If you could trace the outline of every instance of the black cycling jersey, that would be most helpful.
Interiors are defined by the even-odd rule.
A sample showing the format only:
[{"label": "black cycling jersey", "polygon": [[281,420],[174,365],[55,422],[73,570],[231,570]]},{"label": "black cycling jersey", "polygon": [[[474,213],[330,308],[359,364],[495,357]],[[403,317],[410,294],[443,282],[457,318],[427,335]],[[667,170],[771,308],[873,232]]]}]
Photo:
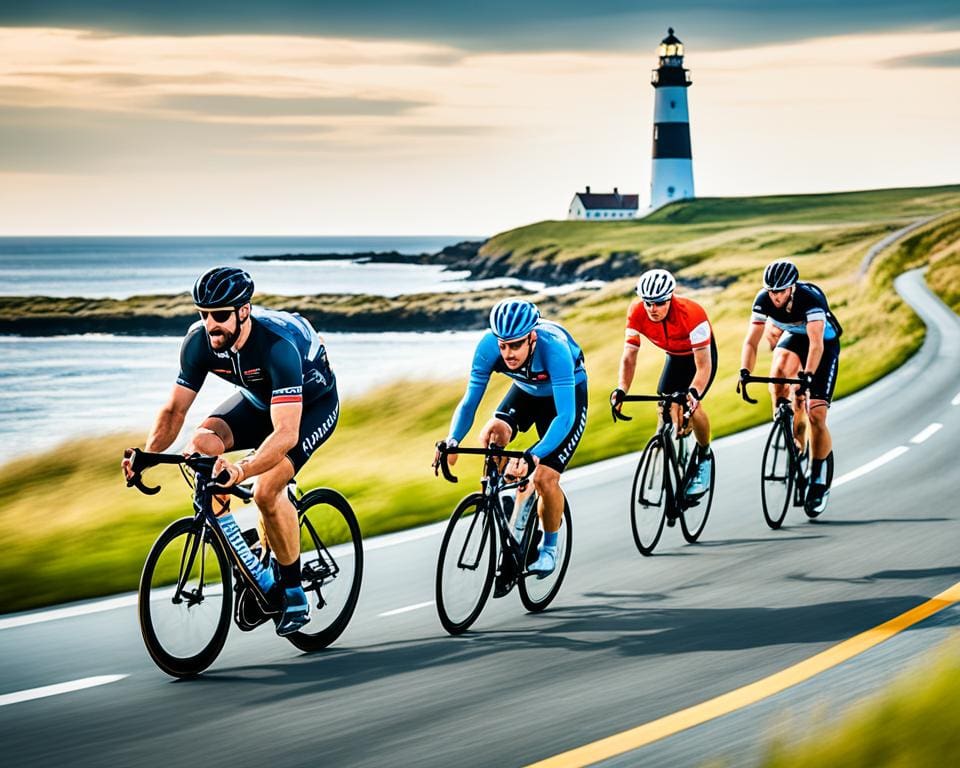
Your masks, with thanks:
[{"label": "black cycling jersey", "polygon": [[227,350],[220,352],[213,350],[202,321],[195,323],[188,332],[181,347],[180,368],[177,384],[198,392],[209,371],[240,387],[243,395],[262,411],[273,404],[302,402],[310,403],[333,389],[335,382],[323,344],[310,323],[298,314],[253,307],[251,314],[251,332],[240,351]]},{"label": "black cycling jersey", "polygon": [[842,333],[842,328],[830,309],[825,295],[821,289],[812,283],[797,282],[791,299],[783,308],[776,308],[766,289],[761,290],[754,301],[752,319],[754,323],[763,323],[769,318],[775,326],[786,332],[797,334],[806,334],[806,323],[820,320],[824,321],[824,340],[839,338]]}]

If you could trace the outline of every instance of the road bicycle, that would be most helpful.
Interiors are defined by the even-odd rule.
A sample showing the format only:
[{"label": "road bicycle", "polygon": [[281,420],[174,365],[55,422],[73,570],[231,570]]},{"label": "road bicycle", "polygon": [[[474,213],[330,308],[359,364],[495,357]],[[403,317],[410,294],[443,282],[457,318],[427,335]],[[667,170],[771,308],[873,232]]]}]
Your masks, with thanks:
[{"label": "road bicycle", "polygon": [[[780,528],[790,505],[803,508],[809,518],[816,518],[820,513],[810,511],[806,503],[809,490],[811,466],[809,440],[800,450],[794,438],[794,410],[789,399],[781,397],[777,399],[775,414],[763,453],[761,469],[761,492],[763,515],[768,526],[775,530]],[[747,403],[755,404],[759,402],[748,395],[747,384],[754,383],[806,386],[806,382],[799,378],[763,377],[748,375],[739,380],[737,391]],[[834,461],[832,451],[827,458],[827,487],[832,484]]]},{"label": "road bicycle", "polygon": [[[266,594],[250,572],[251,557],[257,558],[260,567],[272,567],[269,547],[249,549],[259,537],[255,528],[242,532],[242,541],[226,536],[213,511],[214,496],[230,494],[250,503],[254,491],[245,484],[222,488],[211,475],[216,457],[142,452],[137,449],[130,454],[133,477],[127,482],[149,496],[158,493],[161,488],[145,486],[141,475],[146,469],[163,464],[177,465],[193,492],[193,514],[174,521],[160,534],[147,555],[139,584],[138,603],[140,627],[148,653],[161,670],[177,678],[197,676],[211,665],[224,647],[232,618],[241,630],[250,631],[272,619],[278,620],[282,609],[275,589]],[[301,630],[286,637],[296,648],[309,653],[327,647],[341,635],[351,618],[359,596],[363,567],[362,539],[357,519],[346,499],[335,490],[320,487],[300,496],[292,482],[287,492],[298,513],[301,536],[302,585],[314,607],[311,621]]]},{"label": "road bicycle", "polygon": [[[633,537],[638,550],[645,556],[650,556],[660,539],[665,524],[670,528],[679,521],[683,537],[689,543],[696,542],[704,530],[712,504],[716,472],[716,457],[712,458],[709,483],[705,492],[696,496],[688,495],[687,489],[698,468],[689,446],[688,420],[690,415],[686,410],[687,394],[683,393],[644,395],[623,395],[619,402],[657,402],[659,414],[659,427],[644,448],[635,472],[630,499],[630,515]],[[673,403],[685,408],[679,434],[675,433],[671,410]],[[628,421],[633,419],[612,408],[614,420]]]},{"label": "road bicycle", "polygon": [[[540,612],[547,608],[559,591],[569,563],[572,541],[571,509],[565,495],[562,521],[558,536],[556,569],[544,578],[526,570],[538,558],[538,547],[543,535],[542,521],[536,511],[538,501],[536,492],[532,490],[521,505],[522,509],[512,509],[514,490],[525,490],[535,466],[529,453],[505,450],[495,445],[485,448],[447,448],[442,442],[438,447],[437,466],[448,481],[459,482],[449,469],[448,456],[456,453],[485,456],[481,490],[464,497],[454,509],[441,542],[436,575],[436,603],[441,624],[448,633],[455,635],[465,632],[480,616],[496,580],[495,597],[506,596],[516,584],[523,605],[529,612]],[[527,477],[519,481],[505,474],[505,459],[522,459],[528,468]]]}]

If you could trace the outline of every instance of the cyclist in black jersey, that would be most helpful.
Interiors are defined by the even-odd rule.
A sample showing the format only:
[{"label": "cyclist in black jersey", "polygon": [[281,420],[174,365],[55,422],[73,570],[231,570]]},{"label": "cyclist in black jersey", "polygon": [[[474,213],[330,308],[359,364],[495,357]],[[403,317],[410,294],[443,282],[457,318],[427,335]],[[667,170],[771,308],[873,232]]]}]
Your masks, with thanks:
[{"label": "cyclist in black jersey", "polygon": [[[280,635],[292,634],[309,621],[309,606],[301,585],[299,525],[296,510],[287,495],[287,485],[312,454],[333,433],[340,411],[335,379],[322,341],[310,324],[298,314],[268,310],[251,305],[254,286],[249,274],[237,268],[219,267],[200,275],[192,294],[201,318],[189,330],[181,346],[179,375],[167,404],[162,408],[147,439],[144,450],[157,453],[166,450],[178,436],[188,411],[209,372],[241,388],[202,422],[183,451],[187,455],[195,452],[218,457],[213,474],[228,472],[226,487],[257,475],[253,497],[261,513],[261,531],[274,554],[279,568],[269,570],[264,587],[284,609],[276,630]],[[255,448],[254,454],[234,464],[222,456],[226,451]],[[224,529],[236,525],[227,509],[217,518]],[[132,474],[128,458],[121,464],[128,479]]]},{"label": "cyclist in black jersey", "polygon": [[[832,451],[832,438],[827,425],[827,413],[834,391],[839,363],[841,326],[829,307],[826,296],[820,288],[812,283],[799,281],[799,272],[793,262],[782,260],[770,263],[764,271],[763,288],[756,297],[750,322],[743,344],[740,377],[750,374],[756,363],[758,345],[765,332],[774,352],[770,377],[801,378],[807,385],[795,394],[796,403],[795,436],[800,447],[806,444],[806,421],[802,414],[808,414],[812,463],[810,488],[806,505],[808,514],[815,516],[825,509],[829,494],[827,460]],[[778,397],[789,397],[788,386],[771,385],[774,414]]]}]

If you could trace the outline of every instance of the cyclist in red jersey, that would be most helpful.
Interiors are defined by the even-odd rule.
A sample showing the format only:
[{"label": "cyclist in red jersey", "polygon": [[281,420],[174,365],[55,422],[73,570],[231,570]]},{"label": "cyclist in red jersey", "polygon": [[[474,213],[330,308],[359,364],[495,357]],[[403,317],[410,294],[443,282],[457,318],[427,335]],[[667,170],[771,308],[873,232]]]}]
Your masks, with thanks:
[{"label": "cyclist in red jersey", "polygon": [[[622,398],[628,392],[634,377],[638,352],[643,336],[667,353],[657,390],[661,394],[669,394],[686,391],[690,422],[697,444],[695,455],[698,469],[687,490],[689,496],[701,495],[708,489],[713,456],[710,446],[710,421],[701,403],[713,381],[717,366],[717,349],[711,326],[705,310],[692,300],[674,296],[676,281],[669,271],[655,268],[642,274],[638,281],[636,290],[638,297],[631,303],[627,316],[625,344],[619,370],[618,386],[610,395],[611,406],[619,412],[622,406]],[[679,430],[680,406],[673,405],[674,424]]]}]

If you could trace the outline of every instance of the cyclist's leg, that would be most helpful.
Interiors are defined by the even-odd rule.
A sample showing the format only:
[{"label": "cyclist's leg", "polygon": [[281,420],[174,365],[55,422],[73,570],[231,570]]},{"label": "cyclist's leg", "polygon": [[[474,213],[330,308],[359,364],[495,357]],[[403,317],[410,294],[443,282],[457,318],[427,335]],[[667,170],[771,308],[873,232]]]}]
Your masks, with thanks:
[{"label": "cyclist's leg", "polygon": [[[559,485],[560,476],[572,459],[585,430],[587,415],[587,386],[585,382],[576,387],[574,421],[570,430],[555,450],[541,459],[534,477],[534,485],[541,499],[538,509],[546,534],[555,533],[559,530],[563,516],[564,498]],[[540,438],[545,434],[556,415],[553,397],[538,398],[536,420],[537,431]]]},{"label": "cyclist's leg", "polygon": [[[770,377],[796,378],[801,371],[802,361],[806,359],[808,344],[807,335],[784,332],[774,350]],[[794,437],[799,449],[803,450],[807,437],[806,405],[804,398],[795,396],[794,388],[787,385],[770,385],[772,398],[773,412],[775,417],[777,400],[782,397],[795,401]]]},{"label": "cyclist's leg", "polygon": [[[218,456],[226,452],[234,450],[252,449],[258,445],[271,430],[268,413],[257,408],[246,398],[237,391],[214,409],[213,413],[205,419],[197,429],[186,449],[207,455]],[[218,516],[229,510],[230,495],[214,496],[217,503],[214,510]]]},{"label": "cyclist's leg", "polygon": [[[811,469],[812,492],[822,497],[824,490],[829,490],[829,478],[826,465],[829,456],[832,452],[832,438],[827,425],[828,408],[833,395],[839,363],[839,343],[835,340],[825,341],[822,358],[811,384],[810,401],[811,445],[812,464]],[[822,503],[817,505],[819,499],[813,498],[814,506],[823,507]]]},{"label": "cyclist's leg", "polygon": [[[525,432],[534,424],[534,414],[531,405],[532,396],[513,384],[498,406],[492,419],[485,425],[480,434],[480,443],[484,447],[494,444],[505,447],[521,432]],[[514,500],[514,510],[520,510],[522,504],[533,491],[532,485],[528,484],[522,491],[518,490]]]}]

